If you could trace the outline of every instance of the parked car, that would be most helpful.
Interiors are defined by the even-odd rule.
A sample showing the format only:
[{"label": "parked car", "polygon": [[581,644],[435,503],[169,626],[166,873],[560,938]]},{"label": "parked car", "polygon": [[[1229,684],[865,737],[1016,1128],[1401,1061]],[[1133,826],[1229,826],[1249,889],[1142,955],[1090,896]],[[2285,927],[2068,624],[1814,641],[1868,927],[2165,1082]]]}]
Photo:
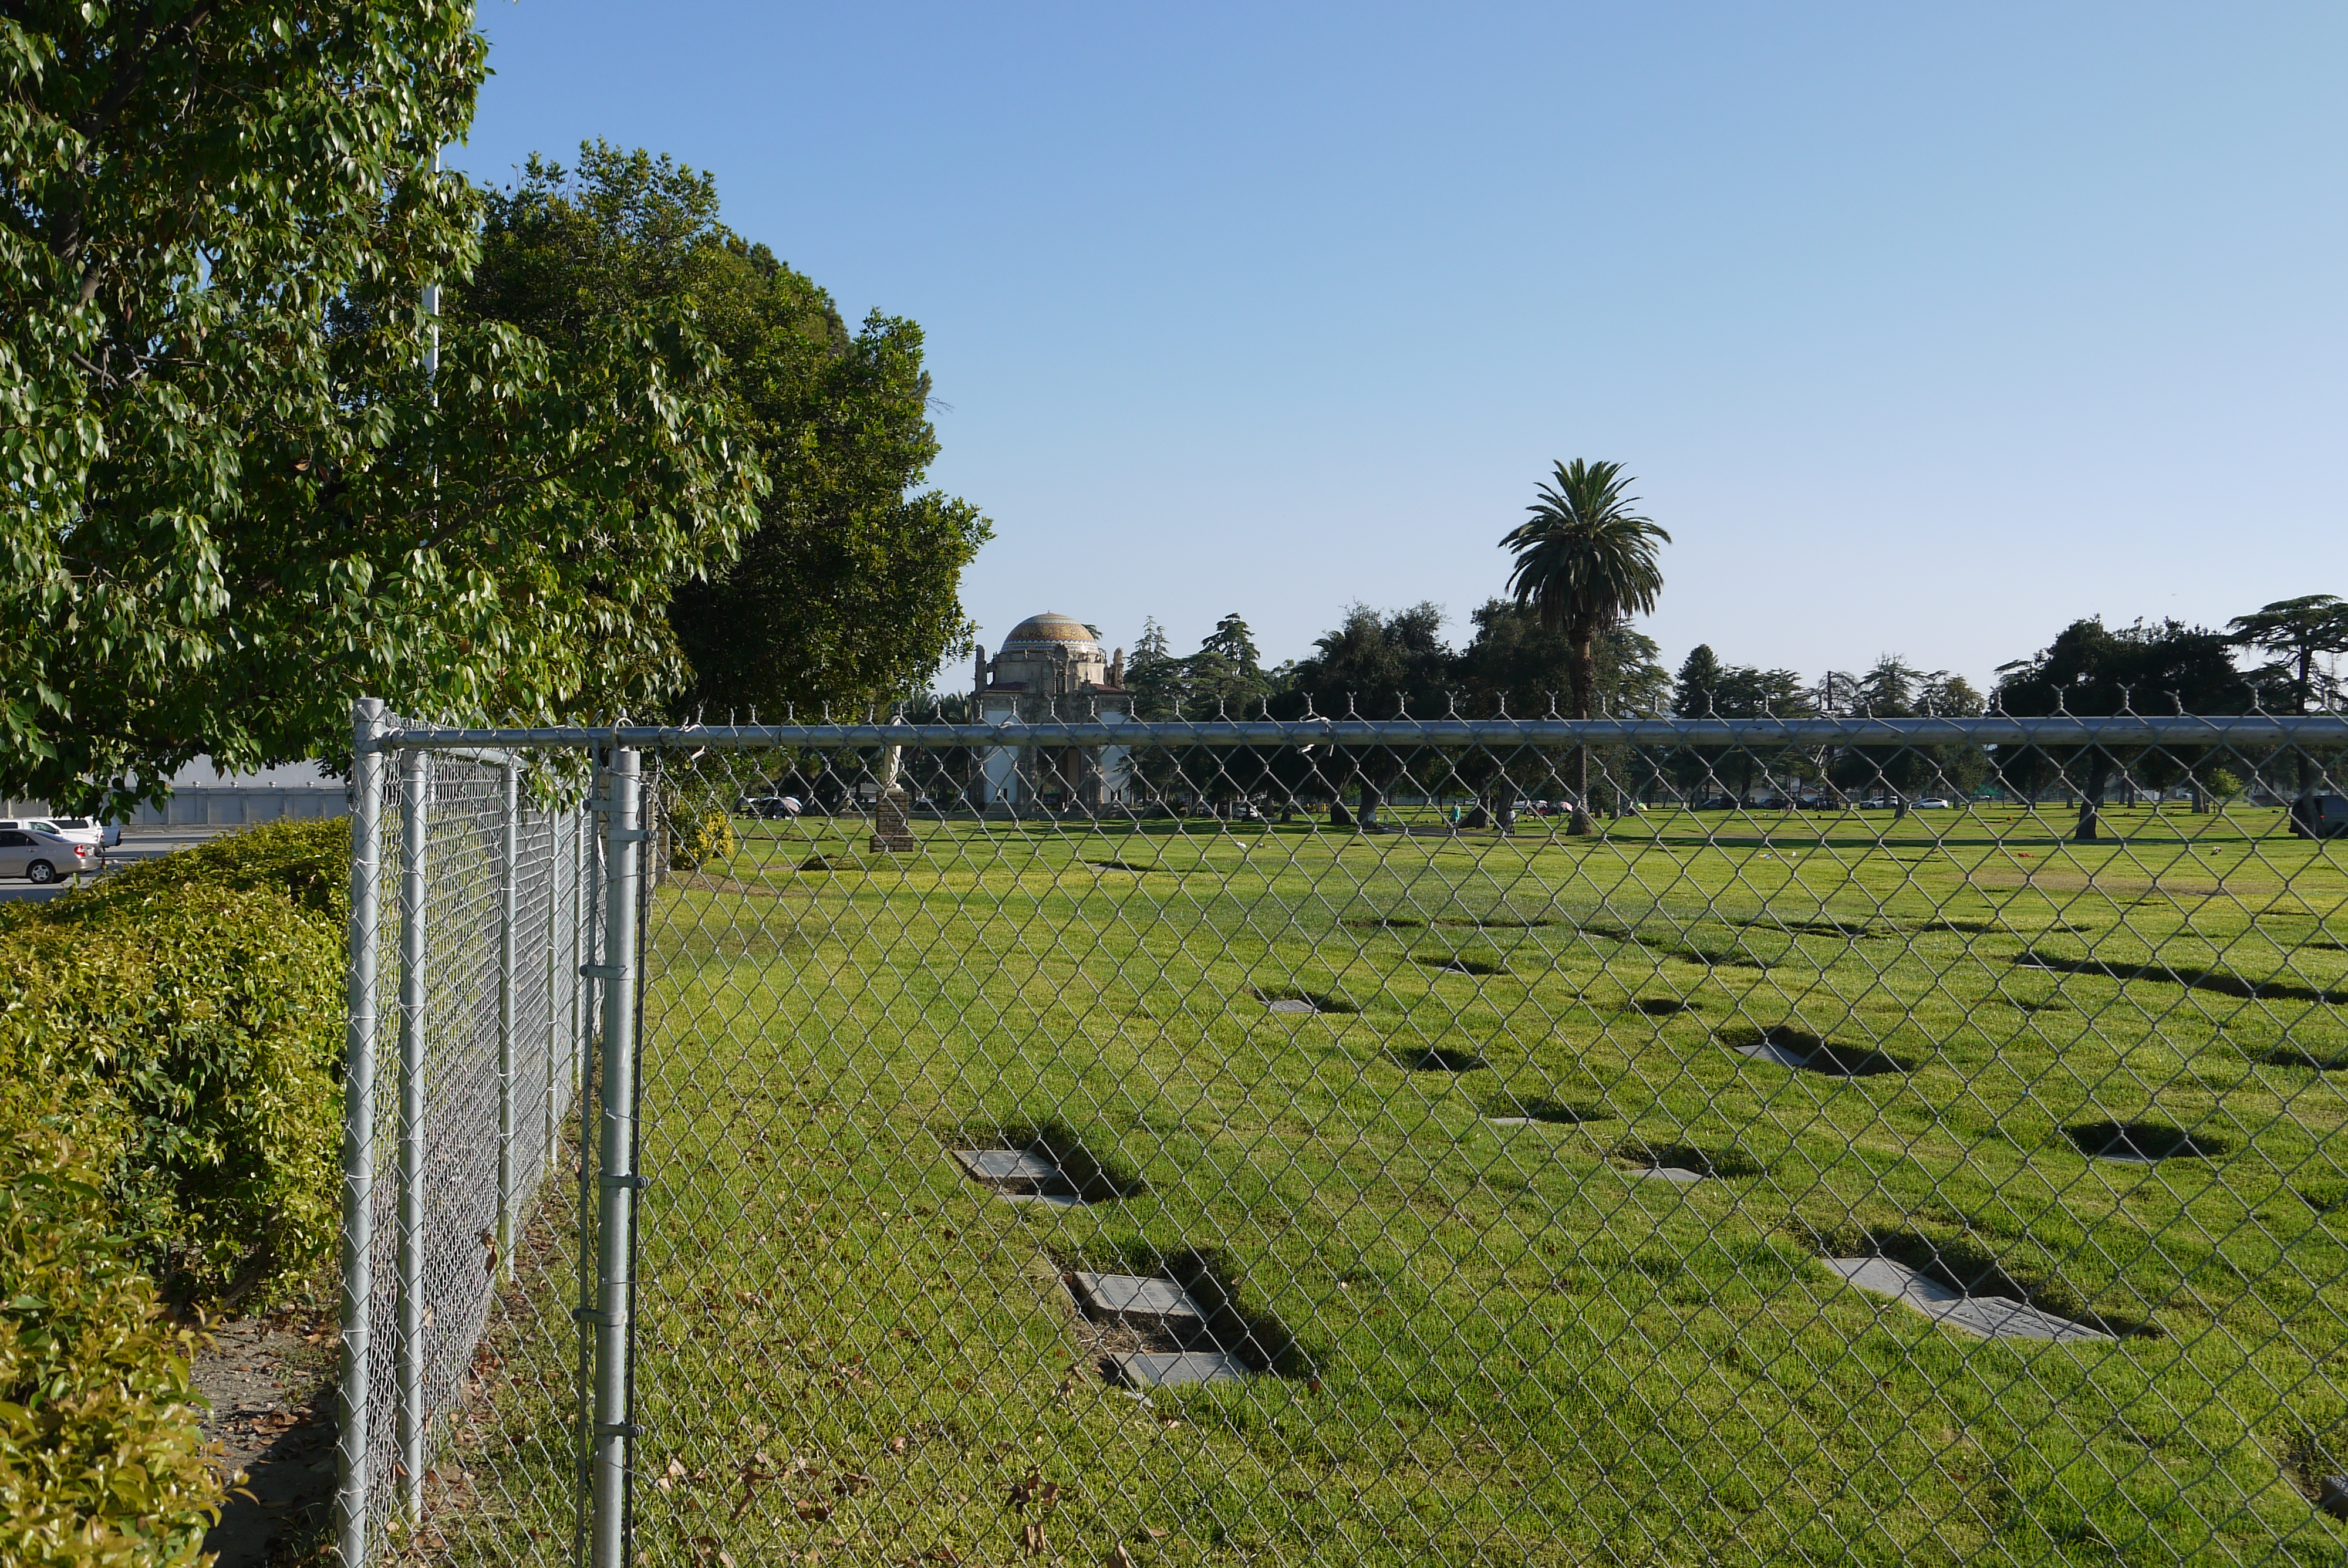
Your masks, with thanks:
[{"label": "parked car", "polygon": [[0,876],[21,876],[37,885],[46,885],[96,867],[98,851],[91,845],[76,843],[54,834],[25,827],[0,828]]},{"label": "parked car", "polygon": [[742,813],[760,819],[772,820],[784,819],[799,815],[803,809],[802,804],[797,797],[788,795],[767,795],[744,798],[736,807]]},{"label": "parked car", "polygon": [[47,832],[73,842],[88,844],[102,853],[104,849],[120,842],[121,833],[120,824],[109,824],[86,817],[58,817],[0,823],[0,827],[17,827],[37,832]]},{"label": "parked car", "polygon": [[2320,838],[2348,836],[2348,796],[2326,794],[2292,801],[2289,810],[2290,829],[2293,835]]},{"label": "parked car", "polygon": [[1913,802],[1915,809],[1952,809],[1952,804],[1948,799],[1938,797],[1924,797]]}]

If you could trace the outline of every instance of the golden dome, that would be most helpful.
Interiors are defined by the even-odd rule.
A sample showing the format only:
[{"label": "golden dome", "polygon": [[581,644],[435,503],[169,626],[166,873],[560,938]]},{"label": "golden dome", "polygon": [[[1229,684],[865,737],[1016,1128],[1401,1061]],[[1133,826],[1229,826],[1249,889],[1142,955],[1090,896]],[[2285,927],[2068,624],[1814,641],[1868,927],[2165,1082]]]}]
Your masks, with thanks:
[{"label": "golden dome", "polygon": [[1045,613],[1028,618],[1013,629],[997,651],[1009,654],[1048,653],[1055,646],[1068,648],[1072,652],[1098,656],[1102,651],[1086,625],[1057,613]]}]

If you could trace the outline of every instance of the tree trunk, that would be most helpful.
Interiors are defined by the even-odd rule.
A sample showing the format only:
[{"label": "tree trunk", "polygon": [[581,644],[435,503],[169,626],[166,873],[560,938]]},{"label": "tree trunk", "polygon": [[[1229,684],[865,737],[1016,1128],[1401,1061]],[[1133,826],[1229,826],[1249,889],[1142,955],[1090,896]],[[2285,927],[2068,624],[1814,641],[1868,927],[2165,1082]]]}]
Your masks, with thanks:
[{"label": "tree trunk", "polygon": [[[1592,716],[1595,681],[1593,632],[1578,628],[1572,637],[1569,673],[1571,691],[1572,717],[1585,722]],[[1595,832],[1589,804],[1589,746],[1577,743],[1568,762],[1568,776],[1573,790],[1568,835],[1585,837]]]},{"label": "tree trunk", "polygon": [[1383,793],[1379,786],[1365,778],[1360,784],[1356,816],[1356,826],[1363,832],[1375,832],[1377,828],[1376,815]]},{"label": "tree trunk", "polygon": [[2098,803],[2108,782],[2112,768],[2111,759],[2099,749],[2094,755],[2085,786],[2081,794],[2075,842],[2096,842],[2099,838]]},{"label": "tree trunk", "polygon": [[1504,779],[1496,784],[1492,791],[1493,813],[1498,833],[1504,836],[1512,835],[1515,827],[1518,809],[1518,790],[1513,783]]}]

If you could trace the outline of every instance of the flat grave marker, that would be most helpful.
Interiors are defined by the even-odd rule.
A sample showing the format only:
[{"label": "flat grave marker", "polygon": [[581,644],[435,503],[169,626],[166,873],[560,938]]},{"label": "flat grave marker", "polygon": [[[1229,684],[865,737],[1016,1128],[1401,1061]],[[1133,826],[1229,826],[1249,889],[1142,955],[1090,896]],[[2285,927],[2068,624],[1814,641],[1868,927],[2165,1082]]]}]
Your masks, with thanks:
[{"label": "flat grave marker", "polygon": [[1180,1335],[1197,1333],[1204,1327],[1204,1316],[1179,1282],[1158,1277],[1078,1272],[1070,1275],[1070,1289],[1088,1315],[1098,1320],[1120,1322],[1135,1327]]},{"label": "flat grave marker", "polygon": [[989,1149],[954,1152],[954,1157],[973,1178],[987,1183],[1051,1183],[1060,1181],[1062,1174],[1056,1163],[1047,1153],[1033,1149]]},{"label": "flat grave marker", "polygon": [[953,1155],[967,1174],[1007,1201],[1056,1207],[1077,1207],[1085,1201],[1049,1150],[1039,1146],[1025,1149],[953,1150]]},{"label": "flat grave marker", "polygon": [[1139,1389],[1244,1380],[1251,1371],[1239,1358],[1221,1351],[1141,1352],[1120,1354],[1109,1358],[1116,1375],[1131,1389]]},{"label": "flat grave marker", "polygon": [[2111,1340],[2112,1336],[2044,1311],[2028,1304],[2001,1296],[1968,1296],[1894,1259],[1880,1257],[1828,1258],[1825,1264],[1851,1284],[1870,1294],[1890,1297],[1933,1320],[1984,1338],[2016,1338],[2062,1342]]}]

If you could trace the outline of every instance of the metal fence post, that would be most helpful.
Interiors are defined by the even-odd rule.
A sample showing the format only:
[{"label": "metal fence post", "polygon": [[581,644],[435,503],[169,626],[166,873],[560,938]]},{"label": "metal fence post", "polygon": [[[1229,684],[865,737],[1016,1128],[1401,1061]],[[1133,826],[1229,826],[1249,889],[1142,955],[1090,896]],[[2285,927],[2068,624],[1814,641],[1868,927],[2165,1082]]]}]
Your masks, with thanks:
[{"label": "metal fence post", "polygon": [[541,1106],[542,1127],[540,1159],[532,1181],[552,1170],[557,1156],[558,1114],[555,1070],[561,1039],[561,1022],[567,1010],[562,917],[567,901],[566,836],[570,815],[550,807],[545,930],[544,1017],[542,1020]]},{"label": "metal fence post", "polygon": [[571,1087],[578,1117],[577,1229],[580,1303],[574,1314],[579,1324],[574,1392],[577,1465],[574,1488],[575,1562],[588,1561],[594,1436],[594,1333],[591,1319],[596,1309],[595,1263],[592,1244],[595,1216],[593,1179],[594,1161],[592,1071],[595,1049],[598,908],[602,889],[596,873],[607,780],[601,758],[597,758],[590,798],[580,815],[578,881],[574,888],[579,984],[575,991]]},{"label": "metal fence post", "polygon": [[500,769],[502,839],[499,912],[498,1077],[499,1092],[498,1203],[496,1234],[497,1268],[501,1276],[510,1279],[516,1184],[514,1164],[515,1110],[516,985],[518,977],[517,916],[520,840],[518,764],[510,756]]},{"label": "metal fence post", "polygon": [[635,1433],[630,1406],[628,1348],[633,1194],[643,1181],[633,1170],[637,895],[644,831],[640,822],[638,786],[640,755],[634,749],[615,746],[606,777],[603,825],[606,868],[602,951],[603,1013],[596,1242],[598,1253],[592,1483],[592,1563],[595,1568],[625,1568],[629,1464]]},{"label": "metal fence post", "polygon": [[427,929],[426,865],[430,758],[423,750],[409,750],[402,758],[402,808],[400,1036],[398,1141],[397,1441],[400,1457],[401,1515],[410,1528],[420,1523],[426,1446],[422,1280],[423,1228],[424,1093]]},{"label": "metal fence post", "polygon": [[384,702],[368,697],[355,703],[352,818],[351,913],[347,936],[347,1004],[344,1118],[340,1404],[335,1532],[343,1568],[362,1568],[368,1532],[369,1371],[372,1304],[375,1041],[378,977],[377,954],[381,919],[383,755],[373,744],[386,724]]}]

